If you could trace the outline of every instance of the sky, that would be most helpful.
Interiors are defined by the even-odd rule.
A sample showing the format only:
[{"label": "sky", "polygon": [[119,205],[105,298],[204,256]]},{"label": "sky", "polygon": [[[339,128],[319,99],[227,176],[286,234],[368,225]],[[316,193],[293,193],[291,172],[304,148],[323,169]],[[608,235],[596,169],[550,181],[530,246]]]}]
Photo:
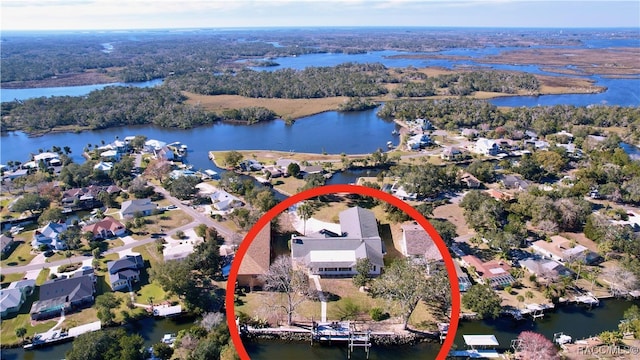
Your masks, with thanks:
[{"label": "sky", "polygon": [[542,27],[565,28],[588,27],[629,27],[640,28],[640,0],[611,1],[605,0],[539,0],[535,1],[515,0],[324,0],[320,1],[300,0],[0,0],[0,30],[105,30],[128,29],[179,28],[275,27],[390,26],[469,27]]}]

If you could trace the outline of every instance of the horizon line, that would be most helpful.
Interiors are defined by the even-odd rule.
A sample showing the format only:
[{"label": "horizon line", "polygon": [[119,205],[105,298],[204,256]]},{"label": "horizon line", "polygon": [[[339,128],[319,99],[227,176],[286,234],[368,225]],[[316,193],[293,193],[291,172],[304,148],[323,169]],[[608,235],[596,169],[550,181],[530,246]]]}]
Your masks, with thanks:
[{"label": "horizon line", "polygon": [[137,28],[94,28],[72,29],[4,29],[0,27],[0,32],[93,32],[97,31],[104,32],[145,31],[161,30],[168,31],[218,30],[258,30],[281,29],[356,29],[376,28],[421,29],[496,29],[519,30],[570,30],[614,29],[637,30],[640,36],[640,30],[634,26],[527,26],[476,26],[454,25],[433,25],[429,26],[415,25],[343,25],[323,26],[277,25],[272,26],[227,26],[213,27],[159,27]]}]

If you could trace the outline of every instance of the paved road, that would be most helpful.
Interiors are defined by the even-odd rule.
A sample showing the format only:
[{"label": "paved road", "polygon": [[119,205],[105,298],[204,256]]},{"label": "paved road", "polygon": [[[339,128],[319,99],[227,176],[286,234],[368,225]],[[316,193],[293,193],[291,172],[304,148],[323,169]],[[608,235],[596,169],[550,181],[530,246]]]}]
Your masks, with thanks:
[{"label": "paved road", "polygon": [[[184,231],[203,223],[209,227],[215,227],[219,234],[225,237],[227,241],[230,241],[234,231],[216,222],[207,215],[201,213],[189,206],[184,205],[177,199],[173,197],[162,187],[150,183],[148,184],[154,186],[155,191],[161,193],[173,204],[186,213],[193,217],[194,221],[190,223],[177,228],[172,229],[166,232],[166,236],[170,236],[180,230]],[[2,267],[2,274],[20,273],[63,265],[72,262],[81,262],[92,258],[92,256],[73,256],[73,257],[61,260],[51,262],[30,264],[22,266],[14,266]],[[150,237],[107,250],[102,254],[107,255],[147,244],[155,241],[157,239]]]}]

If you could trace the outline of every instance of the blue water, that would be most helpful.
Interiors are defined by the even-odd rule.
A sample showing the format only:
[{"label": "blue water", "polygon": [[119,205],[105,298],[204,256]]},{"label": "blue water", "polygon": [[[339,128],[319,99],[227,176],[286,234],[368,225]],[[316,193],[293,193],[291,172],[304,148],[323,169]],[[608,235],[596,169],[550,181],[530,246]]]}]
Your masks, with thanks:
[{"label": "blue water", "polygon": [[25,162],[29,159],[31,153],[37,153],[39,149],[47,150],[54,146],[70,146],[72,150],[71,155],[74,161],[80,163],[84,161],[81,154],[86,144],[100,145],[103,139],[107,144],[114,141],[117,135],[120,139],[132,135],[143,135],[150,139],[157,139],[169,143],[177,141],[187,145],[189,149],[187,160],[196,169],[214,168],[208,157],[208,152],[212,150],[271,150],[336,154],[368,154],[386,146],[387,140],[397,143],[398,139],[391,134],[396,124],[376,117],[376,109],[366,111],[345,113],[327,112],[300,119],[290,126],[279,120],[255,124],[250,126],[224,123],[184,130],[161,128],[149,125],[113,128],[77,133],[52,133],[37,137],[30,137],[22,132],[11,132],[0,137],[0,163],[5,163],[10,160]]},{"label": "blue water", "polygon": [[0,89],[0,102],[6,102],[16,100],[23,100],[40,97],[61,96],[81,96],[86,95],[92,91],[102,89],[108,86],[122,86],[145,87],[151,87],[159,85],[163,82],[162,78],[149,81],[142,82],[101,84],[78,86],[55,87],[41,88],[15,89]]}]

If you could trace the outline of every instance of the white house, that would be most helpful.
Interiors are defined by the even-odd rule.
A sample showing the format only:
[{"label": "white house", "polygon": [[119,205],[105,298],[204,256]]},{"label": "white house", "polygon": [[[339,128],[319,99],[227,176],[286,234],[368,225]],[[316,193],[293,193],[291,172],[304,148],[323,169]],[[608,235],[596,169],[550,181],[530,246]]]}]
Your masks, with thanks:
[{"label": "white house", "polygon": [[150,153],[155,153],[155,151],[158,151],[167,145],[167,144],[168,143],[153,139],[150,139],[145,142],[144,147],[145,151],[149,152]]},{"label": "white house", "polygon": [[111,162],[106,162],[100,161],[100,162],[93,166],[95,170],[100,170],[105,172],[109,172],[113,167],[113,163]]},{"label": "white house", "polygon": [[431,140],[427,134],[418,134],[408,138],[406,143],[409,150],[416,150],[428,145],[431,143]]},{"label": "white house", "polygon": [[119,212],[122,219],[134,216],[137,212],[145,216],[151,215],[154,210],[157,209],[157,204],[150,202],[152,201],[148,198],[144,199],[137,199],[124,201],[121,206],[120,212]]},{"label": "white house", "polygon": [[307,236],[293,236],[291,243],[292,260],[296,266],[306,269],[310,274],[329,276],[351,276],[356,275],[355,265],[359,259],[368,258],[372,266],[369,274],[373,276],[379,275],[384,265],[383,258],[384,253],[381,239],[378,232],[377,221],[373,212],[359,207],[355,207],[344,211],[339,214],[341,234],[326,230]]},{"label": "white house", "polygon": [[238,198],[230,194],[223,190],[219,189],[210,195],[210,197],[212,202],[212,206],[219,211],[226,211],[231,209],[235,207],[241,206],[243,205],[242,201]]},{"label": "white house", "polygon": [[539,240],[530,245],[533,251],[545,257],[559,262],[563,264],[570,261],[579,260],[585,261],[588,265],[594,262],[599,258],[597,254],[590,251],[589,249],[582,245],[573,243],[568,239],[557,235],[551,237],[551,243],[544,240]]},{"label": "white house", "polygon": [[36,249],[40,247],[41,245],[45,245],[51,248],[58,250],[63,250],[67,248],[67,244],[63,240],[59,239],[59,234],[67,230],[67,225],[63,223],[57,223],[49,222],[46,226],[41,229],[34,232],[34,236],[32,242],[32,247]]},{"label": "white house", "polygon": [[491,139],[483,138],[479,138],[476,142],[475,147],[477,152],[481,154],[495,156],[500,152],[500,148],[496,141]]}]

